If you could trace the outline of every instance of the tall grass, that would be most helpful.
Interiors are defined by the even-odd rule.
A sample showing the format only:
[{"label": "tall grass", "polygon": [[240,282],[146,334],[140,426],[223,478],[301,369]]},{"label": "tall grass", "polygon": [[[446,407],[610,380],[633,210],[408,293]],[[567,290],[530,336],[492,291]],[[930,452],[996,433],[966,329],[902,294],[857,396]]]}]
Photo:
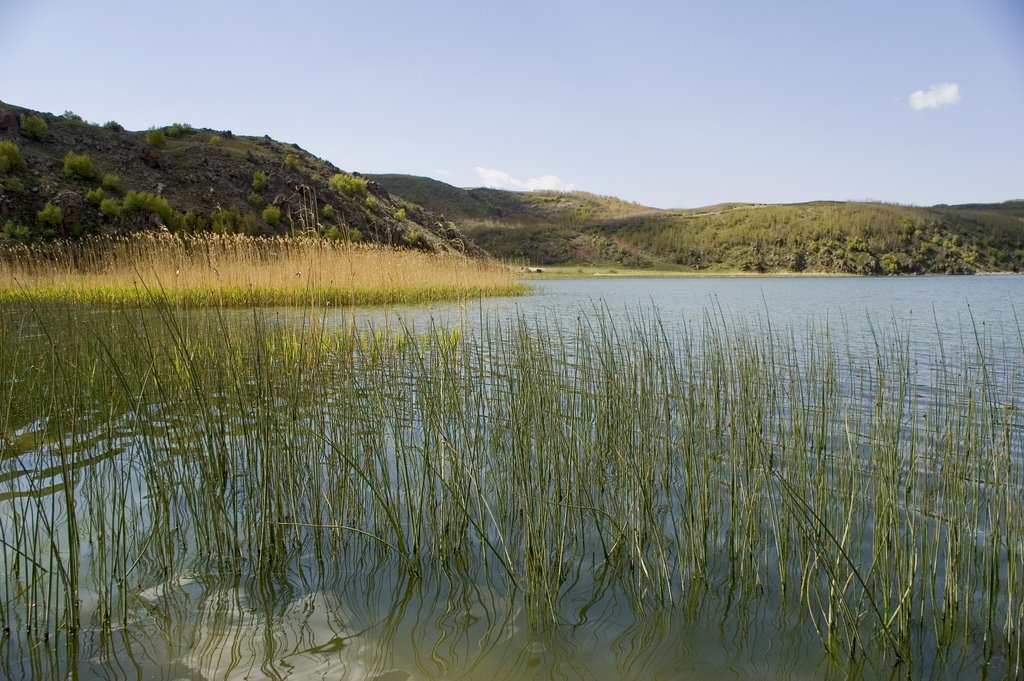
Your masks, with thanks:
[{"label": "tall grass", "polygon": [[363,305],[453,300],[484,295],[516,295],[526,290],[508,269],[496,262],[470,259],[456,254],[435,254],[372,246],[363,246],[312,237],[290,238],[255,238],[240,236],[148,234],[29,246],[10,245],[0,248],[0,301],[44,301],[115,304],[124,303],[155,305],[165,302],[225,306]]},{"label": "tall grass", "polygon": [[595,604],[620,603],[636,618],[686,618],[706,602],[722,604],[721,627],[736,633],[769,626],[800,642],[820,641],[823,660],[839,675],[939,677],[950,660],[958,673],[1020,674],[1024,552],[1020,349],[969,336],[933,363],[920,365],[899,329],[879,331],[873,355],[846,355],[825,329],[795,330],[734,323],[714,314],[672,330],[647,313],[623,323],[604,310],[581,316],[576,327],[527,319],[486,320],[481,330],[359,328],[308,314],[300,325],[283,324],[257,311],[239,320],[219,311],[7,307],[0,331],[0,494],[6,579],[0,614],[13,639],[7,660],[74,666],[60,649],[79,651],[81,630],[102,638],[136,623],[152,589],[174,589],[185,580],[245,579],[253,602],[272,611],[277,592],[387,565],[407,584],[474,584],[473,589],[507,591],[537,633],[579,619]]}]

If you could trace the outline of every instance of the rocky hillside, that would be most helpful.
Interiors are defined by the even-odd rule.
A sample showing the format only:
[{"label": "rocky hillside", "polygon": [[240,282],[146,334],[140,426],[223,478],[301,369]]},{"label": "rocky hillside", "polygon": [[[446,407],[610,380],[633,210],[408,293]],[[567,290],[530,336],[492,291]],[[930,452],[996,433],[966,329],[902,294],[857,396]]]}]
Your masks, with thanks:
[{"label": "rocky hillside", "polygon": [[400,175],[369,176],[395,193],[453,219],[466,234],[495,256],[521,259],[533,264],[612,264],[667,267],[693,271],[738,270],[757,272],[799,271],[868,274],[933,273],[964,273],[994,271],[1020,271],[1024,264],[1024,201],[922,208],[870,202],[816,202],[801,204],[726,204],[690,210],[662,210],[580,192],[512,192],[489,189],[459,189],[432,179]]},{"label": "rocky hillside", "polygon": [[385,187],[356,173],[348,173],[292,144],[177,124],[133,133],[113,121],[100,125],[88,123],[70,112],[58,116],[0,103],[0,239],[28,241],[145,230],[236,233],[255,235],[317,233],[330,238],[395,245],[434,251],[455,250],[477,255],[484,253],[441,216],[390,193]]}]

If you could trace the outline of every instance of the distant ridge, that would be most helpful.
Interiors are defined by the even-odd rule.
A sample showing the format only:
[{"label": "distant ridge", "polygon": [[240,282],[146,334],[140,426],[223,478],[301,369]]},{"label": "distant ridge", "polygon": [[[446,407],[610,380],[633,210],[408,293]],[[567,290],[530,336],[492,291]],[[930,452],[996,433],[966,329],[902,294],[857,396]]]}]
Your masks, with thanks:
[{"label": "distant ridge", "polygon": [[393,192],[453,220],[471,238],[495,256],[526,261],[531,264],[615,264],[640,267],[667,267],[693,271],[807,272],[866,274],[964,273],[1020,271],[1024,263],[1024,199],[995,204],[942,205],[917,207],[875,202],[819,201],[796,204],[731,203],[692,209],[655,209],[613,198],[578,192],[515,192],[492,189],[461,189],[430,178],[393,174],[368,176]]}]

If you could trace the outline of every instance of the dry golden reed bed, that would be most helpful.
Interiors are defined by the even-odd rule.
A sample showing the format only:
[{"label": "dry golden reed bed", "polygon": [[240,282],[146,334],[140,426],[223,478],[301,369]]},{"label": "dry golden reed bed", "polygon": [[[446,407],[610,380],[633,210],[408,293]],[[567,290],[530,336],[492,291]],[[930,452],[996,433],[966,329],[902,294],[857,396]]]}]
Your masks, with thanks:
[{"label": "dry golden reed bed", "polygon": [[473,259],[456,254],[440,254],[334,241],[316,237],[258,238],[241,236],[145,234],[38,245],[11,245],[0,247],[0,301],[57,301],[83,303],[131,304],[180,303],[199,305],[364,305],[454,300],[483,296],[522,294],[527,290],[507,267],[496,261]]}]

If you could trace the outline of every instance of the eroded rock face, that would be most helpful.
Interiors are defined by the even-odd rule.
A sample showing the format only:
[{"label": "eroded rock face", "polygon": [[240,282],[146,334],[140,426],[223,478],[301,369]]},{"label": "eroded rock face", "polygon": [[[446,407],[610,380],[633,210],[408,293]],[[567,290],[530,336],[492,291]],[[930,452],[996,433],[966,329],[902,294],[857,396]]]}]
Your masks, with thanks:
[{"label": "eroded rock face", "polygon": [[154,148],[150,147],[144,147],[141,154],[141,161],[147,166],[155,170],[164,169],[167,165],[165,156],[161,152]]},{"label": "eroded rock face", "polygon": [[20,128],[20,122],[17,113],[9,109],[0,108],[0,131],[18,131]]}]

